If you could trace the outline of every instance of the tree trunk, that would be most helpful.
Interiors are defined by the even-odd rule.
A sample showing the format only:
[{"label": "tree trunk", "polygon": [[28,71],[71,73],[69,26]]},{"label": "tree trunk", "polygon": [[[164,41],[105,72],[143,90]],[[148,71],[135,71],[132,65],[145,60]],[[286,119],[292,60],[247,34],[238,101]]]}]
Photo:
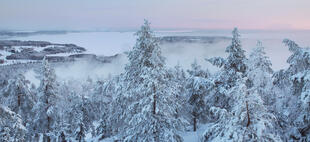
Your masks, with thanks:
[{"label": "tree trunk", "polygon": [[248,102],[246,100],[246,107],[248,120],[247,123],[247,128],[249,126],[251,122],[250,121],[250,117],[248,107]]},{"label": "tree trunk", "polygon": [[45,134],[43,134],[43,142],[51,142],[51,140],[50,136],[49,136]]},{"label": "tree trunk", "polygon": [[[51,120],[50,116],[47,116],[47,133],[51,132],[50,131],[50,122]],[[46,104],[48,107],[46,109],[46,113],[48,111],[49,107],[48,97],[47,96],[45,102],[46,100]],[[51,141],[50,136],[47,136],[47,142],[50,142]],[[48,86],[46,86],[45,90],[47,93],[48,89]]]},{"label": "tree trunk", "polygon": [[18,86],[17,90],[18,88],[18,107],[22,106],[21,105],[21,95],[20,91],[21,93],[19,86]]},{"label": "tree trunk", "polygon": [[155,127],[154,132],[153,130],[154,142],[159,142],[158,134],[157,131],[158,133],[158,128],[156,124],[156,121],[153,121],[152,125]]},{"label": "tree trunk", "polygon": [[22,106],[21,105],[21,96],[20,95],[22,94],[18,94],[18,107]]},{"label": "tree trunk", "polygon": [[47,136],[47,142],[51,142],[51,140],[50,136]]},{"label": "tree trunk", "polygon": [[156,92],[155,88],[155,84],[153,87],[153,93],[154,91],[153,98],[153,114],[156,114],[156,95],[155,90]]},{"label": "tree trunk", "polygon": [[20,89],[18,85],[18,91],[19,91],[18,94],[17,99],[18,107],[16,111],[19,112],[21,105],[21,95],[20,90],[19,92]]},{"label": "tree trunk", "polygon": [[68,142],[66,141],[66,137],[63,131],[60,136],[60,142]]},{"label": "tree trunk", "polygon": [[196,116],[194,116],[193,121],[193,131],[195,132],[197,128],[197,120]]}]

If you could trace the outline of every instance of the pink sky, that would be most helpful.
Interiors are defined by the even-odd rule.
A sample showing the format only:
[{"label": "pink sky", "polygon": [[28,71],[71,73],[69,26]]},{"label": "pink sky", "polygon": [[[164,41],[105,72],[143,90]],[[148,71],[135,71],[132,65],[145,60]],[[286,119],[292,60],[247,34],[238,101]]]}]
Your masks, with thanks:
[{"label": "pink sky", "polygon": [[230,29],[236,26],[243,29],[310,29],[310,0],[126,0],[70,0],[0,0],[0,29],[27,29],[25,30],[47,29],[51,30],[56,29],[88,30],[101,29],[119,29],[136,28],[143,23],[143,19],[145,18],[150,20],[154,28],[198,29]]}]

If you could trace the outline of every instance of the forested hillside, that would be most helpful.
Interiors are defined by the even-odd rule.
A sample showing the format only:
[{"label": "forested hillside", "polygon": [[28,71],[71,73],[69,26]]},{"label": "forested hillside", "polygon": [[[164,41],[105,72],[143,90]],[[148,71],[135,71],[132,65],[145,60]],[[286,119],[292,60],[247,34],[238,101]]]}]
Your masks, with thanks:
[{"label": "forested hillside", "polygon": [[199,141],[208,142],[265,142],[298,141],[303,142],[310,141],[310,53],[310,48],[300,47],[296,42],[284,38],[283,43],[292,54],[287,60],[289,67],[278,71],[274,71],[270,60],[265,52],[263,43],[258,40],[256,48],[247,56],[242,46],[238,29],[233,29],[231,43],[225,50],[227,54],[226,58],[220,57],[207,58],[204,60],[220,68],[217,72],[213,73],[203,68],[194,60],[190,69],[186,70],[180,65],[170,68],[166,66],[165,59],[161,51],[159,38],[155,37],[147,20],[136,33],[136,45],[126,54],[129,61],[120,75],[111,76],[108,78],[95,80],[90,78],[82,82],[74,80],[62,81],[58,80],[54,70],[46,57],[42,61],[40,68],[35,70],[37,77],[40,81],[40,86],[35,86],[28,81],[22,73],[13,77],[6,75],[17,71],[14,65],[1,67],[0,82],[0,142],[35,142],[42,141],[46,142],[95,141],[156,142],[184,142],[184,134],[196,131],[203,128],[204,132],[198,136]]}]

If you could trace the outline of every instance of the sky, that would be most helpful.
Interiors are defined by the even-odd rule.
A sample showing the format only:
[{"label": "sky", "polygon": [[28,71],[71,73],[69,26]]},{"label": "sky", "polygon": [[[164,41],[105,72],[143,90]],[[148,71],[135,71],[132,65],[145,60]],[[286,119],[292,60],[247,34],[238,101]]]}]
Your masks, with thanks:
[{"label": "sky", "polygon": [[295,29],[301,30],[306,29],[310,29],[310,20],[309,16],[310,12],[310,0],[0,0],[0,29],[5,30],[92,30],[114,30],[135,29],[143,23],[143,19],[147,19],[152,23],[152,27],[158,29],[231,29],[234,27],[238,27],[242,29],[264,29],[268,30]]}]

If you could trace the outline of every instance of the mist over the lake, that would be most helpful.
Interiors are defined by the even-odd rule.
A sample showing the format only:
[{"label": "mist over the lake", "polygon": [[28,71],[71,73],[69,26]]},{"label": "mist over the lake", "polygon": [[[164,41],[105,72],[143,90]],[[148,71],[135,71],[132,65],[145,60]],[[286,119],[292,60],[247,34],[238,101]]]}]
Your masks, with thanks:
[{"label": "mist over the lake", "polygon": [[[70,78],[81,79],[85,80],[88,77],[94,78],[99,77],[104,78],[110,75],[115,75],[120,74],[123,70],[123,68],[127,62],[126,52],[133,48],[136,37],[134,36],[134,32],[83,32],[79,33],[71,33],[59,35],[37,35],[35,36],[12,38],[18,40],[22,39],[25,40],[34,40],[49,41],[57,43],[74,43],[87,49],[86,53],[108,56],[112,56],[116,54],[122,54],[121,59],[114,60],[110,63],[103,65],[98,65],[89,61],[76,62],[72,65],[56,67],[56,73],[61,79]],[[293,39],[301,45],[301,46],[306,47],[310,45],[310,35],[310,31],[248,31],[246,30],[241,32],[242,47],[246,50],[246,55],[249,55],[256,46],[258,41],[261,41],[265,49],[267,56],[271,59],[272,67],[275,71],[289,67],[286,60],[290,55],[288,48],[281,42],[286,38]],[[225,52],[226,47],[230,44],[231,40],[222,40],[214,43],[189,42],[182,42],[164,43],[160,44],[163,55],[166,59],[167,66],[171,68],[179,64],[186,69],[189,69],[195,59],[205,69],[207,69],[213,72],[219,69],[208,62],[204,59],[219,56],[224,57],[228,55]],[[171,36],[190,36],[225,37],[230,38],[230,30],[225,31],[179,31],[181,32],[173,31],[166,31],[154,32],[158,37]]]}]

